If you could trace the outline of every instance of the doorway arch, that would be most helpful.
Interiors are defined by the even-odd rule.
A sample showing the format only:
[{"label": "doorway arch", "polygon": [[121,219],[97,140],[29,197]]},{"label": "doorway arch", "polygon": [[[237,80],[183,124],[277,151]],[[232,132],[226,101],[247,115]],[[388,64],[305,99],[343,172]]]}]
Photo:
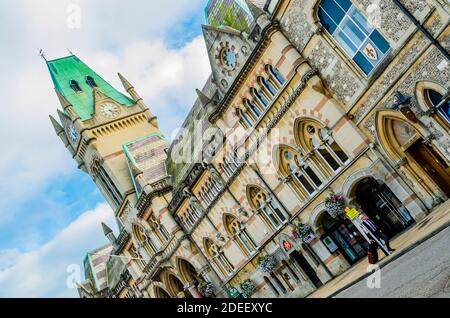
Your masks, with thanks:
[{"label": "doorway arch", "polygon": [[352,196],[357,204],[361,207],[362,212],[368,216],[389,238],[392,238],[405,230],[415,223],[415,221],[409,212],[386,184],[372,177],[366,177],[358,182],[354,187],[352,192]]},{"label": "doorway arch", "polygon": [[418,185],[424,187],[431,197],[435,197],[435,192],[440,192],[448,198],[450,198],[450,167],[448,161],[440,154],[440,150],[427,138],[428,135],[420,125],[408,122],[399,113],[389,110],[384,110],[377,113],[377,121],[376,125],[377,135],[383,148],[387,151],[387,155],[407,171],[416,181]]},{"label": "doorway arch", "polygon": [[167,298],[171,298],[171,297],[168,292],[165,291],[162,287],[156,286],[154,290],[155,297],[161,299]]},{"label": "doorway arch", "polygon": [[180,298],[192,298],[192,296],[189,291],[185,291],[184,285],[180,279],[174,274],[171,272],[167,271],[162,274],[162,281],[167,290],[173,297]]}]

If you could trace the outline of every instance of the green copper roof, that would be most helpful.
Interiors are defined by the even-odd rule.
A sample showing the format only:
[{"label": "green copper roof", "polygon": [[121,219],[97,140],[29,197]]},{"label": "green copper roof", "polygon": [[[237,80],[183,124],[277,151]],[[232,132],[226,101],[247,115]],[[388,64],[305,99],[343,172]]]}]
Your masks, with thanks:
[{"label": "green copper roof", "polygon": [[[121,93],[113,87],[79,59],[75,55],[62,58],[47,62],[51,77],[57,91],[67,99],[82,120],[87,120],[91,118],[94,112],[94,107],[93,88],[86,83],[88,75],[93,78],[99,90],[104,94],[118,103],[128,107],[134,105],[134,101]],[[71,88],[70,84],[72,80],[76,81],[82,90],[81,92],[76,92]]]}]

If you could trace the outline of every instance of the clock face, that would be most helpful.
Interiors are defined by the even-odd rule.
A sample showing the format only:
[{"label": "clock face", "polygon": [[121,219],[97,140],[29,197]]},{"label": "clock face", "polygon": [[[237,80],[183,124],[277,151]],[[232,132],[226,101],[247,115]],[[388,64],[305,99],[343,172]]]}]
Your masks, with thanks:
[{"label": "clock face", "polygon": [[237,58],[235,53],[229,48],[226,48],[222,50],[222,55],[221,57],[223,65],[229,69],[234,69],[236,66],[237,62]]},{"label": "clock face", "polygon": [[113,118],[118,116],[120,112],[120,111],[118,106],[110,103],[108,103],[101,106],[101,112],[105,117],[109,118]]},{"label": "clock face", "polygon": [[79,137],[79,133],[73,124],[71,124],[67,127],[66,131],[68,136],[72,143],[78,141]]}]

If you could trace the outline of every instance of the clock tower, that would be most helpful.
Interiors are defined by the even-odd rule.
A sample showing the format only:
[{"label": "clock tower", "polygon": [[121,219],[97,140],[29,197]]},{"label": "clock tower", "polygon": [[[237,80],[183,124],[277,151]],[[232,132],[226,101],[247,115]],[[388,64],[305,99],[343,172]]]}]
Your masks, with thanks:
[{"label": "clock tower", "polygon": [[[76,56],[72,55],[63,58],[48,61],[47,65],[58,97],[62,108],[58,110],[59,121],[49,116],[56,133],[60,138],[77,163],[79,168],[90,175],[117,215],[124,207],[126,201],[133,205],[136,196],[136,182],[130,172],[130,166],[131,162],[125,146],[137,140],[156,135],[161,137],[161,142],[166,143],[159,129],[157,119],[150,111],[132,85],[119,73],[119,77],[127,94],[122,93],[113,87],[84,63]],[[134,162],[133,169],[137,170]]]}]

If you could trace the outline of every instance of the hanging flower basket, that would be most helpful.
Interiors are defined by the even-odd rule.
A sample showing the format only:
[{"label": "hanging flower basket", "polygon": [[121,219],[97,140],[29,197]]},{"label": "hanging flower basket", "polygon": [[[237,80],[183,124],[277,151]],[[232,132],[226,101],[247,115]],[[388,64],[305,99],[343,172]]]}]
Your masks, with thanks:
[{"label": "hanging flower basket", "polygon": [[240,283],[240,286],[242,294],[245,298],[249,298],[255,293],[256,289],[256,287],[254,283],[249,279],[247,279]]},{"label": "hanging flower basket", "polygon": [[202,282],[199,286],[199,292],[206,298],[210,298],[214,296],[215,294],[216,289],[214,285],[210,282]]},{"label": "hanging flower basket", "polygon": [[310,225],[301,223],[302,222],[298,222],[295,224],[293,224],[292,236],[297,240],[303,240],[313,233],[312,229]]},{"label": "hanging flower basket", "polygon": [[325,204],[327,209],[327,211],[333,218],[337,218],[342,216],[344,213],[345,204],[345,200],[343,196],[339,194],[333,194],[325,200]]},{"label": "hanging flower basket", "polygon": [[277,264],[277,261],[275,257],[271,255],[266,255],[264,256],[260,256],[258,259],[258,265],[261,271],[265,273],[271,273],[275,268]]}]

